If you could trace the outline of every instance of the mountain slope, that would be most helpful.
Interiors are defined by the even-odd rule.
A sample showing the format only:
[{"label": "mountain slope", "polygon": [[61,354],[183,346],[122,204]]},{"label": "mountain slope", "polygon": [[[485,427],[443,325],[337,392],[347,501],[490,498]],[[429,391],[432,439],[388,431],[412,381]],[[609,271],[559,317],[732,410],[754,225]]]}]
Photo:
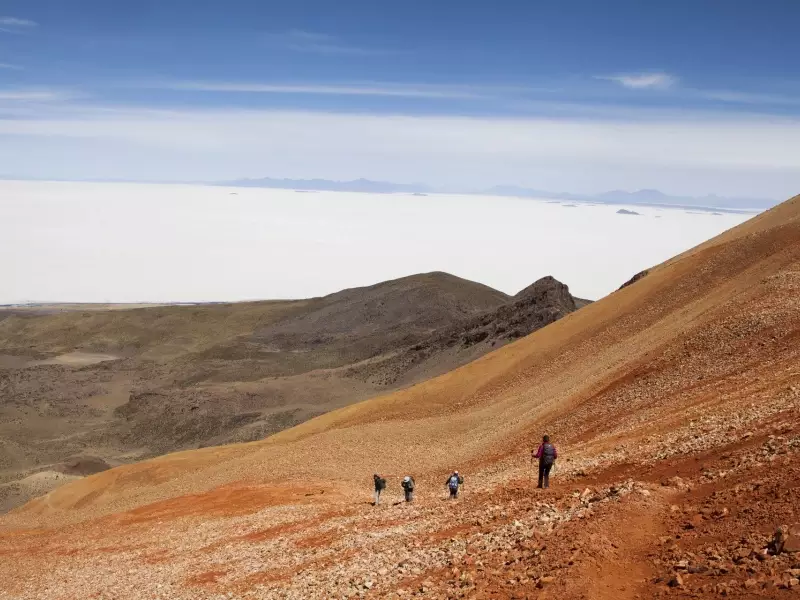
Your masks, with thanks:
[{"label": "mountain slope", "polygon": [[[793,584],[793,555],[768,544],[778,523],[788,549],[800,535],[792,521],[798,513],[800,430],[800,196],[650,271],[635,283],[516,342],[436,379],[335,411],[259,442],[180,453],[107,471],[67,485],[3,518],[5,528],[80,523],[64,530],[14,531],[0,538],[0,550],[22,559],[3,571],[5,589],[30,599],[69,575],[68,594],[89,596],[114,583],[115,589],[189,598],[201,593],[297,598],[336,596],[407,597],[416,594],[434,598],[477,597],[642,598],[671,593],[699,596],[781,597]],[[554,489],[536,494],[527,471],[527,451],[546,430],[561,449]],[[414,506],[366,506],[372,472],[386,474],[393,491],[400,476],[412,472],[419,486]],[[467,475],[467,488],[461,501],[442,500],[442,480],[455,467]],[[45,541],[65,555],[46,562],[35,553]]]},{"label": "mountain slope", "polygon": [[[497,310],[509,311],[511,299],[500,291],[444,273],[427,273],[349,290],[310,300],[145,308],[132,310],[91,310],[87,307],[52,314],[58,307],[12,310],[0,324],[0,424],[0,512],[65,482],[72,461],[114,465],[178,450],[261,438],[331,410],[444,372],[480,356],[507,338],[463,345],[461,333],[476,319],[489,323]],[[566,286],[548,279],[559,292],[558,304],[545,293],[521,316],[526,333],[576,309]],[[531,315],[538,310],[548,318],[535,321]],[[37,476],[41,472],[53,473],[52,477]]]},{"label": "mountain slope", "polygon": [[[752,389],[736,391],[736,379],[764,379],[764,372],[786,370],[763,393],[784,384],[800,354],[792,344],[798,324],[797,266],[800,255],[799,199],[794,199],[650,271],[645,278],[509,346],[423,384],[336,411],[251,446],[240,446],[176,456],[177,464],[210,464],[207,468],[182,475],[179,466],[173,480],[155,490],[142,485],[113,497],[113,507],[130,507],[174,493],[169,490],[202,490],[243,477],[265,480],[290,477],[299,469],[305,476],[345,484],[373,470],[431,472],[444,471],[452,464],[484,465],[515,453],[543,426],[594,452],[611,450],[635,429],[635,436],[644,438],[707,401],[735,404],[751,397]],[[78,484],[48,498],[48,506],[57,506],[63,497],[66,509],[81,496]],[[174,467],[172,457],[130,467],[146,479],[148,471]],[[410,439],[399,445],[385,438],[396,426],[411,429]],[[649,452],[657,454],[670,444],[658,438]],[[765,347],[775,354],[757,361]],[[725,396],[716,395],[726,385],[734,388]],[[688,435],[692,432],[676,425],[676,434]],[[86,484],[103,486],[102,476]],[[224,468],[217,467],[218,456],[225,457]]]}]

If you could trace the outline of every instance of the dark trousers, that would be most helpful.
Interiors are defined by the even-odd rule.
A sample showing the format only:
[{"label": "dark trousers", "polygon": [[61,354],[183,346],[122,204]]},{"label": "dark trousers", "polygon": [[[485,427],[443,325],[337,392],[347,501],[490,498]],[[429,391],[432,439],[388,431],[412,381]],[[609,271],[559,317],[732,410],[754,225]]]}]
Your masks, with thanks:
[{"label": "dark trousers", "polygon": [[553,465],[540,462],[539,467],[538,488],[549,488],[549,475]]},{"label": "dark trousers", "polygon": [[458,487],[449,487],[450,497],[451,498],[457,498],[458,494]]}]

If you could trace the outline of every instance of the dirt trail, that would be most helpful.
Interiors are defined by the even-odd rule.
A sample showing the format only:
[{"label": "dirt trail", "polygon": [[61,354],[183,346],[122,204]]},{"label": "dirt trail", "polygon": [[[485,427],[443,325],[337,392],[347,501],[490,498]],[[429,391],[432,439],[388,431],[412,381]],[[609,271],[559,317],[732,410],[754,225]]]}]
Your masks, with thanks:
[{"label": "dirt trail", "polygon": [[608,532],[614,552],[612,556],[600,562],[593,563],[575,578],[583,584],[585,596],[599,600],[631,600],[645,596],[652,588],[650,581],[656,574],[649,556],[652,548],[665,531],[659,522],[665,507],[664,501],[660,498],[658,504],[642,506],[632,506],[616,515],[604,527]]}]

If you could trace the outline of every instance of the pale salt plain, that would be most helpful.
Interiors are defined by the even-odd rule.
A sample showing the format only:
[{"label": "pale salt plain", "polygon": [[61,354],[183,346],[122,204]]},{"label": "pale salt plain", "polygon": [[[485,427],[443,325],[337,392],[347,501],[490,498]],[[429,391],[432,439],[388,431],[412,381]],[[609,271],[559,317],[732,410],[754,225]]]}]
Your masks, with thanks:
[{"label": "pale salt plain", "polygon": [[626,207],[640,216],[616,214],[621,206],[484,196],[339,193],[189,185],[0,181],[0,304],[31,302],[188,302],[311,297],[420,272],[444,271],[513,293],[548,274],[568,284],[574,295],[595,300],[611,292],[635,273],[663,261],[752,217],[744,214],[717,214],[651,207]]}]

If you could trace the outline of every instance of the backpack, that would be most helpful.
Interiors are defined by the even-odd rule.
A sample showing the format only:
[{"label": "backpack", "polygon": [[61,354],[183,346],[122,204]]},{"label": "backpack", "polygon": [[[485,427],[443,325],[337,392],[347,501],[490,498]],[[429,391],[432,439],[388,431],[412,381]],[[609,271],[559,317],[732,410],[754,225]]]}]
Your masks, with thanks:
[{"label": "backpack", "polygon": [[545,465],[552,465],[555,460],[555,447],[550,443],[545,443],[542,447],[542,453],[540,458],[541,462]]},{"label": "backpack", "polygon": [[375,486],[377,490],[382,490],[386,488],[386,481],[384,478],[380,478],[375,482],[376,484]]},{"label": "backpack", "polygon": [[408,481],[404,481],[402,482],[402,486],[405,490],[409,491],[413,491],[414,489],[414,482],[413,478]]},{"label": "backpack", "polygon": [[452,489],[457,489],[460,483],[461,483],[460,478],[460,477],[454,474],[449,478],[448,482],[448,486]]}]

